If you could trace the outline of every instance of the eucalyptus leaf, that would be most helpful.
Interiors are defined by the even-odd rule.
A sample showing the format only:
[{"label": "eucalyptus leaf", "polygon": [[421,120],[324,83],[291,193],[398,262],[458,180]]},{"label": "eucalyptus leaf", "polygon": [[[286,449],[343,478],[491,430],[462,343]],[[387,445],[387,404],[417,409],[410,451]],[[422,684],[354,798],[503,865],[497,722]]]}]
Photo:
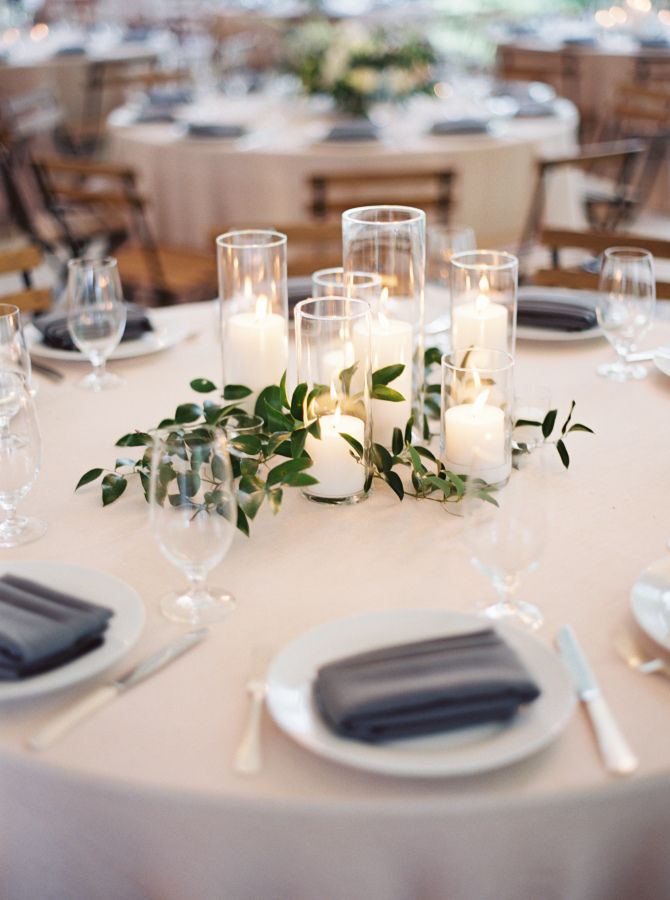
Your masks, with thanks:
[{"label": "eucalyptus leaf", "polygon": [[285,476],[298,472],[311,467],[313,461],[308,457],[303,457],[298,459],[290,459],[274,467],[269,474],[266,482],[268,487],[272,487],[282,482]]},{"label": "eucalyptus leaf", "polygon": [[190,382],[190,387],[195,391],[201,393],[209,393],[216,390],[216,385],[210,380],[203,378],[196,378]]},{"label": "eucalyptus leaf", "polygon": [[589,427],[579,423],[575,423],[568,428],[568,433],[575,432],[586,432],[592,434],[596,433]]},{"label": "eucalyptus leaf", "polygon": [[396,494],[401,501],[404,497],[404,488],[401,480],[397,473],[390,471],[383,476],[391,488]]},{"label": "eucalyptus leaf", "polygon": [[559,454],[561,460],[566,469],[569,467],[570,462],[570,458],[566,447],[562,439],[559,439],[556,444],[556,448]]},{"label": "eucalyptus leaf", "polygon": [[541,425],[542,431],[544,438],[548,438],[553,430],[555,423],[557,415],[557,410],[554,409],[549,411],[546,415]]},{"label": "eucalyptus leaf", "polygon": [[283,409],[290,409],[290,404],[287,396],[286,387],[286,383],[287,373],[288,372],[284,371],[281,378],[279,388],[279,398]]},{"label": "eucalyptus leaf", "polygon": [[373,386],[386,385],[398,378],[405,370],[405,364],[397,364],[395,365],[390,365],[377,370],[372,375],[372,382]]},{"label": "eucalyptus leaf", "polygon": [[223,394],[224,400],[230,400],[234,401],[243,399],[248,397],[254,392],[246,386],[242,385],[229,384],[224,387]]},{"label": "eucalyptus leaf", "polygon": [[305,428],[299,428],[292,433],[291,438],[291,453],[294,458],[300,457],[304,451],[306,439],[308,433]]},{"label": "eucalyptus leaf", "polygon": [[373,385],[370,395],[372,399],[381,400],[391,402],[401,402],[406,399],[401,393],[383,384]]},{"label": "eucalyptus leaf", "polygon": [[291,413],[294,418],[302,422],[304,415],[304,401],[307,394],[308,387],[306,383],[303,382],[298,384],[294,391],[291,399],[290,408]]},{"label": "eucalyptus leaf", "polygon": [[392,450],[394,455],[397,455],[401,453],[404,447],[404,440],[402,430],[394,426],[392,438]]},{"label": "eucalyptus leaf", "polygon": [[339,374],[339,380],[341,385],[342,391],[345,395],[349,395],[351,392],[351,385],[353,377],[358,368],[358,363],[356,362],[349,367],[343,370]]},{"label": "eucalyptus leaf", "polygon": [[116,446],[128,447],[133,446],[151,446],[153,442],[152,436],[144,432],[136,431],[125,435],[116,441]]},{"label": "eucalyptus leaf", "polygon": [[576,404],[574,400],[573,400],[567,417],[561,428],[561,435],[565,435],[572,417],[573,412]]},{"label": "eucalyptus leaf", "polygon": [[249,537],[249,526],[247,518],[240,506],[238,504],[237,513],[237,521],[236,525],[237,529]]},{"label": "eucalyptus leaf", "polygon": [[104,470],[101,468],[93,468],[84,473],[79,480],[75,488],[75,491],[81,487],[94,481],[102,475]]},{"label": "eucalyptus leaf", "polygon": [[189,424],[198,420],[201,416],[203,411],[200,405],[193,403],[185,403],[177,407],[174,418],[177,424]]},{"label": "eucalyptus leaf", "polygon": [[364,453],[364,449],[361,443],[356,439],[352,436],[346,433],[341,432],[340,435],[353,449],[358,456],[359,460],[363,458]]},{"label": "eucalyptus leaf", "polygon": [[180,494],[186,497],[191,498],[197,494],[200,489],[201,484],[201,480],[200,476],[193,472],[182,474],[177,474],[177,483],[179,488]]},{"label": "eucalyptus leaf", "polygon": [[101,488],[102,492],[102,500],[103,506],[107,506],[116,501],[124,492],[127,486],[127,481],[126,477],[111,473],[103,477]]}]

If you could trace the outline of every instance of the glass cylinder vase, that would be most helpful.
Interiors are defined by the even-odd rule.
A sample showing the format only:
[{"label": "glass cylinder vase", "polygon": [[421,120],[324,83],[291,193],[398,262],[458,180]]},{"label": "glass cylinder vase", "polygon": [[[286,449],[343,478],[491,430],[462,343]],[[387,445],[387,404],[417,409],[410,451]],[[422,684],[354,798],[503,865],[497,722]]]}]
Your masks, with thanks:
[{"label": "glass cylinder vase", "polygon": [[298,384],[304,384],[303,418],[308,431],[304,448],[314,463],[305,473],[316,479],[317,483],[304,487],[303,492],[309,499],[332,504],[354,503],[366,498],[371,482],[370,460],[372,428],[370,402],[371,371],[370,356],[370,306],[365,300],[338,296],[306,299],[295,307],[296,361]]},{"label": "glass cylinder vase", "polygon": [[313,298],[328,296],[345,296],[365,300],[373,307],[378,303],[381,287],[381,277],[375,273],[359,272],[345,272],[343,266],[317,270],[311,274]]},{"label": "glass cylinder vase", "polygon": [[374,440],[390,448],[394,427],[404,429],[411,414],[419,424],[422,416],[425,256],[426,217],[422,210],[403,206],[370,206],[351,209],[343,212],[343,266],[346,273],[364,272],[377,274],[381,279],[381,288],[377,302],[372,305],[371,338],[372,368],[373,372],[391,365],[402,364],[405,371],[388,385],[403,397],[402,401],[392,402],[373,399]]},{"label": "glass cylinder vase", "polygon": [[512,439],[514,396],[513,357],[505,351],[473,347],[443,355],[442,359],[441,458],[447,469],[459,475],[476,475],[492,485],[502,485],[509,479],[512,465]]},{"label": "glass cylinder vase", "polygon": [[515,351],[517,308],[518,259],[511,254],[501,251],[481,250],[454,254],[451,259],[451,348],[476,347],[507,352],[514,355]]},{"label": "glass cylinder vase", "polygon": [[270,230],[245,230],[228,232],[216,238],[222,337],[223,373],[224,385],[244,385],[252,390],[252,396],[244,403],[248,408],[252,407],[259,392],[268,385],[279,383],[288,361],[288,310],[286,258],[287,240],[286,235]]}]

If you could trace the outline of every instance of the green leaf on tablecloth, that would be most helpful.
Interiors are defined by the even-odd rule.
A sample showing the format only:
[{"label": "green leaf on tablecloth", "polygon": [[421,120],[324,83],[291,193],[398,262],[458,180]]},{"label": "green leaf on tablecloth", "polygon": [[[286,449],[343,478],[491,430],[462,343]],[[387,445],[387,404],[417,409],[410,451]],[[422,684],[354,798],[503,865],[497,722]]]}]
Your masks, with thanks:
[{"label": "green leaf on tablecloth", "polygon": [[293,457],[296,458],[300,457],[303,453],[308,432],[305,428],[299,428],[292,433],[290,441],[291,443],[291,452]]},{"label": "green leaf on tablecloth", "polygon": [[514,422],[513,428],[516,428],[524,426],[541,427],[542,423],[539,421],[527,419],[519,419]]},{"label": "green leaf on tablecloth", "polygon": [[116,446],[151,446],[153,442],[152,436],[144,432],[137,431],[125,435],[116,441]]},{"label": "green leaf on tablecloth", "polygon": [[568,468],[570,463],[570,458],[566,447],[563,440],[558,440],[556,444],[556,448],[558,452],[562,462],[566,469]]},{"label": "green leaf on tablecloth", "polygon": [[226,464],[224,459],[218,454],[213,454],[211,462],[211,468],[213,477],[220,482],[224,481],[226,477]]},{"label": "green leaf on tablecloth", "polygon": [[224,400],[230,400],[234,401],[243,399],[250,396],[253,392],[251,389],[246,386],[242,385],[229,384],[224,387],[223,394]]},{"label": "green leaf on tablecloth", "polygon": [[272,469],[268,475],[266,483],[268,487],[272,487],[281,483],[285,477],[296,472],[309,468],[312,464],[311,458],[307,457],[303,457],[296,459],[290,459],[285,462],[281,463]]},{"label": "green leaf on tablecloth", "polygon": [[573,412],[575,407],[575,401],[573,400],[567,417],[561,428],[561,435],[565,435],[572,417]]},{"label": "green leaf on tablecloth", "polygon": [[421,459],[415,447],[410,444],[407,449],[409,453],[413,469],[418,473],[421,474],[426,471],[421,461]]},{"label": "green leaf on tablecloth", "polygon": [[177,475],[177,483],[179,488],[180,494],[186,497],[191,498],[197,494],[201,485],[201,480],[200,476],[192,472],[188,473]]},{"label": "green leaf on tablecloth", "polygon": [[401,480],[397,473],[390,471],[384,474],[385,479],[391,488],[396,494],[401,501],[404,497],[404,488]]},{"label": "green leaf on tablecloth", "polygon": [[296,473],[292,473],[284,477],[283,484],[290,487],[305,487],[318,484],[318,479],[306,472],[298,472]]},{"label": "green leaf on tablecloth", "polygon": [[261,438],[257,435],[239,435],[229,440],[230,445],[237,450],[252,456],[259,454],[262,448],[262,443]]},{"label": "green leaf on tablecloth", "polygon": [[197,421],[201,416],[203,411],[200,405],[193,403],[184,403],[177,407],[174,418],[177,424],[190,424]]},{"label": "green leaf on tablecloth", "polygon": [[75,491],[81,487],[94,481],[102,475],[104,470],[103,468],[93,468],[84,473],[79,480],[75,488]]},{"label": "green leaf on tablecloth", "polygon": [[117,500],[123,493],[127,486],[127,479],[123,476],[111,473],[104,476],[102,483],[102,498],[103,506],[109,505]]},{"label": "green leaf on tablecloth", "polygon": [[275,488],[268,493],[268,498],[272,510],[275,515],[280,511],[281,504],[283,497],[283,491],[279,488]]},{"label": "green leaf on tablecloth", "polygon": [[414,417],[410,416],[406,424],[404,434],[405,442],[409,444],[412,440],[412,434],[414,423]]},{"label": "green leaf on tablecloth", "polygon": [[542,423],[542,433],[545,438],[549,437],[553,430],[557,416],[557,410],[554,409],[549,411],[546,415]]},{"label": "green leaf on tablecloth", "polygon": [[359,460],[363,459],[364,450],[362,445],[357,439],[350,435],[346,433],[340,432],[340,436],[350,445],[355,452]]},{"label": "green leaf on tablecloth", "polygon": [[236,525],[237,529],[249,537],[249,526],[247,518],[240,506],[238,506],[237,513],[237,521]]},{"label": "green leaf on tablecloth", "polygon": [[596,433],[589,427],[579,423],[575,423],[568,429],[568,433],[575,432],[586,432],[592,434]]},{"label": "green leaf on tablecloth", "polygon": [[403,431],[400,428],[394,427],[392,437],[392,452],[396,456],[402,452],[404,445]]},{"label": "green leaf on tablecloth", "polygon": [[373,461],[377,468],[386,475],[391,471],[393,463],[392,457],[388,450],[382,445],[378,443],[373,443],[372,450],[372,455]]},{"label": "green leaf on tablecloth", "polygon": [[190,387],[195,391],[201,393],[209,393],[214,391],[217,389],[215,384],[210,380],[203,378],[196,378],[190,382]]}]

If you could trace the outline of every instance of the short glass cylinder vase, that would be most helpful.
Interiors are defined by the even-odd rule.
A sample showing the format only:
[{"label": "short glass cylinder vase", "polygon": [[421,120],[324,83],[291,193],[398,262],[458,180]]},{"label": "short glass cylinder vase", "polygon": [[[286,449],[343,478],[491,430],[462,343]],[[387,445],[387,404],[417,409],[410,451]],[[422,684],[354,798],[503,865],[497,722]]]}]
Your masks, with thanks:
[{"label": "short glass cylinder vase", "polygon": [[462,348],[475,347],[507,352],[514,355],[515,351],[517,312],[518,259],[511,254],[501,251],[478,250],[453,254],[451,258],[451,348]]},{"label": "short glass cylinder vase", "polygon": [[372,307],[371,337],[372,371],[401,363],[406,369],[388,385],[405,398],[397,403],[373,399],[374,440],[390,448],[394,428],[404,429],[411,414],[417,423],[422,421],[424,300],[426,241],[426,218],[423,210],[402,206],[370,206],[351,209],[343,212],[343,266],[346,273],[363,272],[376,274],[382,279],[378,300]]},{"label": "short glass cylinder vase", "polygon": [[506,483],[511,473],[512,463],[512,437],[514,398],[514,358],[505,351],[469,347],[442,356],[441,450],[441,459],[448,470],[456,474],[481,478],[489,484],[499,486]]},{"label": "short glass cylinder vase", "polygon": [[343,267],[334,267],[318,270],[312,273],[312,298],[328,296],[347,296],[367,301],[373,308],[378,302],[381,289],[381,278],[378,274],[363,272],[345,272]]},{"label": "short glass cylinder vase", "polygon": [[287,240],[286,235],[270,230],[244,230],[227,232],[216,238],[222,337],[223,374],[225,385],[244,385],[252,390],[252,396],[240,404],[251,410],[259,392],[268,385],[279,383],[288,361],[288,310],[286,258]]},{"label": "short glass cylinder vase", "polygon": [[311,500],[333,504],[349,504],[365,500],[373,478],[370,464],[372,435],[370,398],[371,378],[370,347],[370,305],[363,300],[345,297],[308,298],[295,307],[296,363],[298,383],[304,384],[303,417],[307,431],[305,449],[312,460],[312,466],[304,472],[316,479],[317,483],[305,486],[302,493]]}]

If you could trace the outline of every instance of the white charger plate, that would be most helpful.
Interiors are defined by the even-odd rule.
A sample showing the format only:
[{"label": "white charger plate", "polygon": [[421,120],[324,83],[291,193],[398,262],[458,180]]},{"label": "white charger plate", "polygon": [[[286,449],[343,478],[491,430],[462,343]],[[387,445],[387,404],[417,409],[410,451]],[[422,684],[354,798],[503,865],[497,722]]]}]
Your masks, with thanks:
[{"label": "white charger plate", "polygon": [[647,635],[670,652],[670,554],[654,562],[640,574],[633,586],[631,593],[631,609],[638,624]]},{"label": "white charger plate", "polygon": [[[516,334],[518,339],[533,341],[565,342],[584,341],[605,337],[599,325],[585,330],[572,332],[518,325]],[[574,305],[595,305],[597,295],[593,292],[558,288],[544,287],[528,285],[519,288],[518,299],[527,298],[535,298],[540,299],[545,297],[549,300],[559,301]]]},{"label": "white charger plate", "polygon": [[93,677],[116,663],[123,658],[139,638],[144,624],[145,614],[144,606],[138,593],[122,581],[103,572],[65,563],[44,561],[17,561],[13,562],[0,562],[0,576],[8,573],[27,578],[88,601],[109,607],[114,611],[100,647],[50,671],[13,682],[0,681],[0,702],[21,699],[47,693],[64,688]]},{"label": "white charger plate", "polygon": [[541,642],[515,627],[497,624],[496,629],[517,652],[541,691],[540,697],[525,708],[509,723],[480,726],[431,736],[376,745],[343,738],[331,731],[323,722],[313,702],[312,685],[317,669],[326,662],[375,648],[442,635],[482,629],[487,623],[480,618],[444,610],[408,609],[374,612],[325,623],[296,638],[277,654],[269,669],[267,680],[267,700],[269,711],[279,727],[306,749],[341,764],[388,775],[415,777],[462,776],[506,766],[536,752],[558,736],[567,724],[575,705],[574,689],[568,673],[558,656]]},{"label": "white charger plate", "polygon": [[[183,322],[169,320],[158,324],[153,323],[154,331],[146,332],[138,339],[121,342],[108,359],[119,360],[133,358],[156,353],[173,346],[185,339],[190,331],[188,324]],[[84,362],[90,365],[88,358],[77,350],[65,350],[49,347],[44,344],[40,333],[30,322],[24,330],[29,352],[36,357],[40,358],[72,362]]]},{"label": "white charger plate", "polygon": [[670,348],[662,348],[656,352],[653,358],[653,362],[657,369],[666,375],[670,376]]}]

